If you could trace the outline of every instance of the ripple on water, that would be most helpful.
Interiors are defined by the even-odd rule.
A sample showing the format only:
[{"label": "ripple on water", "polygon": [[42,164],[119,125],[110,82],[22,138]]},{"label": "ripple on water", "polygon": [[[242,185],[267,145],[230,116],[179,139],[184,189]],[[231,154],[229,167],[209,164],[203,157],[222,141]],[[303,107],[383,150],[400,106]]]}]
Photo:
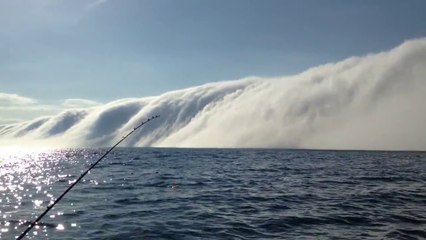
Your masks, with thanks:
[{"label": "ripple on water", "polygon": [[[310,151],[227,149],[155,149],[121,148],[102,162],[99,168],[95,169],[52,210],[39,224],[34,232],[28,236],[32,239],[240,239],[334,239],[426,239],[426,185],[426,153],[416,152]],[[0,238],[11,239],[18,234],[97,158],[103,153],[105,149],[66,149],[6,154],[1,155],[0,180]]]}]

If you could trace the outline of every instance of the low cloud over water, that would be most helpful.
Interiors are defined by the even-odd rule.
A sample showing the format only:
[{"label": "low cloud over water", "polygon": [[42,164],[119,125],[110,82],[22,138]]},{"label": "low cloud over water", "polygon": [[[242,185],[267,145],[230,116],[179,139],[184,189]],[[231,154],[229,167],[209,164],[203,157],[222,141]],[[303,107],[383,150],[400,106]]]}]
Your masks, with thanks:
[{"label": "low cloud over water", "polygon": [[141,122],[150,116],[160,114],[161,118],[155,120],[133,135],[124,145],[134,146],[195,147],[266,147],[289,148],[368,149],[403,150],[426,150],[426,131],[424,127],[426,118],[426,39],[419,39],[406,42],[392,50],[360,57],[354,57],[335,63],[318,66],[296,75],[271,78],[254,77],[233,81],[219,82],[166,93],[158,96],[118,100],[102,105],[69,109],[57,115],[44,117],[25,122],[0,125],[0,145],[33,144],[68,147],[71,146],[104,146],[111,145]]}]

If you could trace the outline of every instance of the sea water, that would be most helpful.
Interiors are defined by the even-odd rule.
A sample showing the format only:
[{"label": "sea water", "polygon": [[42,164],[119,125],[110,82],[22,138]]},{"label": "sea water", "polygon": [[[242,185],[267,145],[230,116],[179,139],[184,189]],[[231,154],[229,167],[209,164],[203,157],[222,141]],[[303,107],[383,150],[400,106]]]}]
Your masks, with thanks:
[{"label": "sea water", "polygon": [[[118,148],[95,168],[44,217],[40,224],[28,234],[28,239],[422,239],[426,238],[426,152],[318,151],[300,150],[228,149],[174,149],[152,148]],[[16,150],[1,152],[0,175],[0,239],[14,239],[86,169],[108,149]]]}]

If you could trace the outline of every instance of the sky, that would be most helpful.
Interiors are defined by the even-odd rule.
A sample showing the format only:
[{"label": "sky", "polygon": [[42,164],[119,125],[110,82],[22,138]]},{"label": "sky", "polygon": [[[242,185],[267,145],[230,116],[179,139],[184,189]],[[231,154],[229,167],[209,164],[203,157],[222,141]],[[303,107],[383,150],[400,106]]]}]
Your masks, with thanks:
[{"label": "sky", "polygon": [[[122,98],[152,96],[169,91],[216,81],[232,80],[253,76],[269,77],[296,74],[314,66],[331,62],[336,62],[351,56],[359,56],[391,49],[406,40],[426,36],[426,13],[426,2],[421,0],[400,1],[392,0],[372,1],[308,0],[283,1],[279,0],[256,1],[244,0],[78,0],[0,0],[0,113],[3,123],[31,119],[38,116],[55,113],[61,110],[81,106],[92,106]],[[24,103],[33,107],[20,108]]]}]

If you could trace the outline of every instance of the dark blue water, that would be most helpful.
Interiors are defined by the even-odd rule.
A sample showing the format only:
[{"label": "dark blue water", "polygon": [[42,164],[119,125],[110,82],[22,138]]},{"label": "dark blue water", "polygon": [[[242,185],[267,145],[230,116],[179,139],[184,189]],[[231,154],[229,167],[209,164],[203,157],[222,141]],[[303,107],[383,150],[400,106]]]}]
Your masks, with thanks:
[{"label": "dark blue water", "polygon": [[[205,149],[157,149],[121,148],[112,153],[57,205],[29,235],[31,239],[422,239],[426,238],[426,153],[416,152],[315,151],[285,150]],[[105,149],[69,149],[44,151],[5,151],[1,152],[0,183],[0,235],[2,239],[12,239],[23,231],[26,225],[45,209],[81,172],[104,153]]]}]

